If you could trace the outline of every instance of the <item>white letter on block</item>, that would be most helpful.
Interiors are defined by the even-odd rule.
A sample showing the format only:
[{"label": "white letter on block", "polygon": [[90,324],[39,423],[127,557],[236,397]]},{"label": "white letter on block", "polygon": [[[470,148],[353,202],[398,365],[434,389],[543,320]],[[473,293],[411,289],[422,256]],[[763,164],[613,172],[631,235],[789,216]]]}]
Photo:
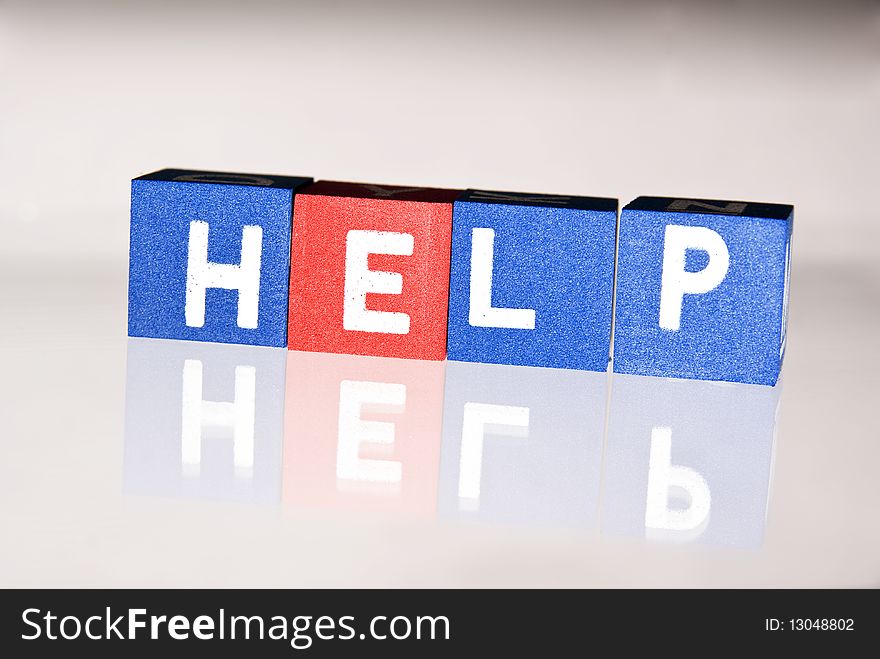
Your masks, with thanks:
[{"label": "white letter on block", "polygon": [[369,421],[361,419],[362,409],[368,405],[374,410],[389,413],[400,413],[404,410],[406,401],[406,385],[345,380],[340,383],[336,474],[338,480],[399,484],[402,478],[402,466],[400,462],[386,459],[361,459],[359,455],[361,443],[369,443],[375,445],[388,455],[392,455],[395,438],[395,424],[391,422]]},{"label": "white letter on block", "polygon": [[189,235],[185,314],[186,325],[192,327],[203,327],[205,322],[205,301],[206,289],[211,288],[239,290],[237,325],[242,328],[255,329],[258,325],[259,294],[262,241],[262,227],[249,224],[243,228],[240,264],[221,264],[208,262],[208,243],[209,223],[201,221],[191,221]]},{"label": "white letter on block", "polygon": [[[729,268],[729,253],[723,238],[713,230],[704,227],[675,225],[667,225],[665,232],[659,319],[660,328],[679,331],[683,298],[684,294],[704,294],[716,288],[723,280]],[[688,272],[685,268],[687,249],[701,250],[708,253],[709,259],[705,269],[695,272]]]},{"label": "white letter on block", "polygon": [[343,329],[378,333],[409,334],[410,317],[406,313],[370,310],[366,308],[366,297],[367,293],[392,294],[402,294],[403,276],[398,272],[372,271],[368,268],[368,254],[383,254],[405,256],[413,255],[414,239],[411,234],[379,231],[352,230],[347,233],[346,246],[343,321]]},{"label": "white letter on block", "polygon": [[462,437],[460,453],[459,478],[459,486],[458,491],[460,508],[472,511],[478,510],[479,506],[484,435],[489,431],[517,438],[527,438],[528,434],[530,408],[468,402],[464,406]]},{"label": "white letter on block", "polygon": [[[694,470],[685,466],[673,465],[671,461],[671,442],[672,432],[670,427],[656,427],[652,429],[645,517],[645,525],[647,530],[683,532],[678,538],[690,540],[702,533],[708,520],[711,506],[711,497],[709,488],[704,478]],[[670,508],[670,495],[674,496],[682,505]]]},{"label": "white letter on block", "polygon": [[470,326],[527,329],[535,329],[535,310],[522,308],[494,308],[491,303],[495,231],[490,228],[473,228],[472,233],[472,245],[470,287],[469,322]]},{"label": "white letter on block", "polygon": [[200,470],[202,430],[232,429],[233,443],[233,462],[237,476],[251,477],[254,460],[255,392],[256,369],[252,366],[236,366],[235,371],[235,402],[202,401],[203,368],[201,360],[185,360],[183,372],[182,429],[181,456],[184,472],[188,475],[198,475]]}]

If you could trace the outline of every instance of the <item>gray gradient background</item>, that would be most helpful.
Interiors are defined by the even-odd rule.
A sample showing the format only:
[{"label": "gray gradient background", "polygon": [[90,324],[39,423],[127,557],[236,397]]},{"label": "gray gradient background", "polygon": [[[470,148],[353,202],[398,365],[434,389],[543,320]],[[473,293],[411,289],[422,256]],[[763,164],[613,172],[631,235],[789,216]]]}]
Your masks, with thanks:
[{"label": "gray gradient background", "polygon": [[[877,586],[880,582],[878,382],[880,318],[880,206],[877,201],[880,100],[880,10],[877,3],[525,2],[313,2],[0,2],[0,336],[2,429],[0,472],[0,585],[516,585]],[[795,203],[790,333],[764,545],[756,551],[713,550],[623,541],[592,532],[554,531],[271,510],[211,502],[140,499],[122,494],[129,179],[165,166],[291,174],[375,182],[633,197],[643,193]]]}]

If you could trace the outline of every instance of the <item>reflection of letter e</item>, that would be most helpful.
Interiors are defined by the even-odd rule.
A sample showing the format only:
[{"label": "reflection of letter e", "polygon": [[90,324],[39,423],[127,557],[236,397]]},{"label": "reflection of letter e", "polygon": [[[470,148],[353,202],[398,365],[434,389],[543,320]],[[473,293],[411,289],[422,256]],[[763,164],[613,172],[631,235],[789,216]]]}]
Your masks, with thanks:
[{"label": "reflection of letter e", "polygon": [[407,388],[404,384],[394,383],[355,381],[344,380],[340,383],[339,394],[338,434],[336,474],[338,480],[373,482],[399,484],[402,478],[402,463],[396,460],[384,459],[365,459],[360,457],[360,444],[372,444],[376,448],[383,447],[387,456],[393,455],[395,440],[395,426],[394,422],[364,420],[361,415],[365,407],[369,406],[398,415],[405,410]]}]

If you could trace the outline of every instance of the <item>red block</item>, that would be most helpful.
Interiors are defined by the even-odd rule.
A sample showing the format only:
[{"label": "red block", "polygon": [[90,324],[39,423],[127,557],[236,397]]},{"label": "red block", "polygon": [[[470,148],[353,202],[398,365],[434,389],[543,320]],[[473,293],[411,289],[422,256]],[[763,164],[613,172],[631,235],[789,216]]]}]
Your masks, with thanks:
[{"label": "red block", "polygon": [[289,352],[288,356],[285,407],[283,461],[283,498],[286,503],[307,508],[364,511],[432,517],[436,512],[438,488],[445,363],[440,362],[391,360],[368,357]]},{"label": "red block", "polygon": [[462,191],[321,181],[298,191],[294,204],[288,337],[290,350],[355,354],[433,360],[444,360],[446,352],[450,250],[453,202]]}]

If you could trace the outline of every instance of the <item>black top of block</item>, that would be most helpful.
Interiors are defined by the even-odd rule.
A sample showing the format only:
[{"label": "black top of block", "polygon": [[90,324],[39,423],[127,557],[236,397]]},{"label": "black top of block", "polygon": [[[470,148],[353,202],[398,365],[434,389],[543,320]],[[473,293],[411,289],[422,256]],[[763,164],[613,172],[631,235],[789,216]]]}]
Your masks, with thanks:
[{"label": "black top of block", "polygon": [[453,203],[461,193],[461,190],[398,185],[377,184],[354,182],[321,180],[298,192],[298,194],[350,198],[363,198],[367,199],[409,201],[431,203]]},{"label": "black top of block", "polygon": [[459,197],[458,201],[467,202],[514,205],[523,206],[550,207],[606,212],[616,212],[618,207],[618,200],[610,198],[587,197],[550,194],[511,192],[468,189]]},{"label": "black top of block", "polygon": [[143,180],[206,183],[292,189],[312,182],[312,177],[298,177],[257,174],[233,173],[196,170],[170,169],[164,169],[138,177],[132,180]]},{"label": "black top of block", "polygon": [[685,212],[699,214],[725,215],[786,220],[792,215],[793,205],[752,202],[742,202],[718,200],[666,197],[653,197],[641,196],[632,201],[625,206],[624,210],[659,212]]}]

